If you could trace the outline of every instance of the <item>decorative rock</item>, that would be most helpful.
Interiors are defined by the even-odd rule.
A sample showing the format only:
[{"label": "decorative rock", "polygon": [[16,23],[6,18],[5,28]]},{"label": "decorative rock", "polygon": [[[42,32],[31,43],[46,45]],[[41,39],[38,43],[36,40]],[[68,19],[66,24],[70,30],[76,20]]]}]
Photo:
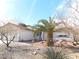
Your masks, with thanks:
[{"label": "decorative rock", "polygon": [[37,55],[37,52],[35,51],[32,53],[35,55]]},{"label": "decorative rock", "polygon": [[40,50],[40,48],[37,48],[37,50]]}]

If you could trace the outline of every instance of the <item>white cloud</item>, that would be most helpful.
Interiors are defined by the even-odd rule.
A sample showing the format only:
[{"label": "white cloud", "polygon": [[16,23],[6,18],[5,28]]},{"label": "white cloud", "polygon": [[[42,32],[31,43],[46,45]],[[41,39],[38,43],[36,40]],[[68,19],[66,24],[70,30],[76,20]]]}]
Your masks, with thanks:
[{"label": "white cloud", "polygon": [[63,5],[60,5],[55,9],[58,10],[62,9]]},{"label": "white cloud", "polygon": [[56,10],[60,10],[64,7],[62,4],[60,5],[56,8]]},{"label": "white cloud", "polygon": [[59,11],[63,9],[65,4],[67,0],[63,0],[60,5],[57,5],[59,6],[55,9],[58,10],[59,10]]}]

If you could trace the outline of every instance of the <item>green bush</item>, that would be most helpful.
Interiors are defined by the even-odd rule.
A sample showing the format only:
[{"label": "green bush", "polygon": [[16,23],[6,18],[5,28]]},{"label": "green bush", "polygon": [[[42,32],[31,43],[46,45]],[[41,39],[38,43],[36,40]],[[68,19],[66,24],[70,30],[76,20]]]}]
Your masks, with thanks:
[{"label": "green bush", "polygon": [[46,59],[68,59],[67,55],[62,51],[57,51],[51,47],[48,47],[45,53],[44,53],[46,57]]}]

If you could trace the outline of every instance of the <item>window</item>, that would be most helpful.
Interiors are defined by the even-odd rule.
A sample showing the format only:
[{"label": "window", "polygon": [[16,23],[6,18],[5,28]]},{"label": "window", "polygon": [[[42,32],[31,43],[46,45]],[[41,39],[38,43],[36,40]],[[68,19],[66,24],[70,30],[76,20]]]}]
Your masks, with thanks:
[{"label": "window", "polygon": [[69,36],[67,35],[58,35],[58,37],[65,37],[69,38]]}]

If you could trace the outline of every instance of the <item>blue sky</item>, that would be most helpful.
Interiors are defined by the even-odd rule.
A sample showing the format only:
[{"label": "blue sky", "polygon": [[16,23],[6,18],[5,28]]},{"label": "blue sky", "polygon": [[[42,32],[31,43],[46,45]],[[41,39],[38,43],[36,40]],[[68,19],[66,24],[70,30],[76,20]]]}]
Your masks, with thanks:
[{"label": "blue sky", "polygon": [[1,7],[0,14],[1,12],[0,17],[4,17],[9,18],[21,23],[21,22],[27,24],[33,25],[34,24],[39,20],[42,19],[46,19],[50,16],[54,15],[55,12],[57,7],[61,4],[63,0],[0,0],[0,2],[3,4],[0,4],[0,9]]}]

